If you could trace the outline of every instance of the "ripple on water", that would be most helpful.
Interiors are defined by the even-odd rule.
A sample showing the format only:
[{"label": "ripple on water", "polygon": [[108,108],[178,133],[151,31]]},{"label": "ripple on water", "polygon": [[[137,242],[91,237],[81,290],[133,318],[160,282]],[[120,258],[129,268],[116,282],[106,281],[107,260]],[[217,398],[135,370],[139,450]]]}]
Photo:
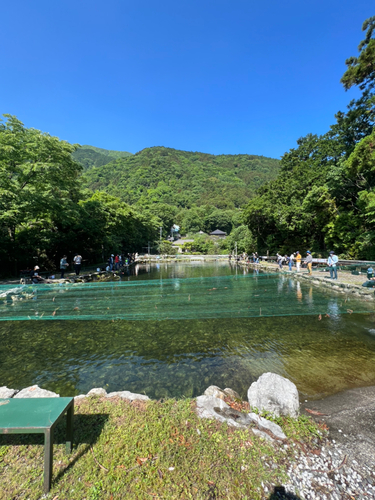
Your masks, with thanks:
[{"label": "ripple on water", "polygon": [[[312,398],[334,393],[352,387],[375,384],[375,314],[344,314],[348,305],[344,297],[334,297],[282,276],[249,281],[233,282],[229,297],[225,288],[219,292],[223,295],[213,295],[219,285],[207,290],[203,280],[198,282],[200,293],[210,293],[203,303],[209,308],[213,303],[219,312],[218,317],[129,321],[125,320],[94,320],[14,321],[0,322],[0,381],[9,387],[22,388],[35,383],[64,395],[72,395],[89,391],[93,387],[104,387],[107,391],[126,390],[145,393],[154,398],[187,396],[192,397],[200,394],[210,385],[233,388],[244,397],[250,384],[264,372],[271,371],[292,379],[302,394]],[[181,268],[179,274],[179,288],[172,300],[178,302],[186,285]],[[177,311],[182,311],[194,304],[204,312],[198,299],[199,295],[189,300]],[[274,311],[277,315],[250,317],[248,311],[260,309],[265,313]],[[233,317],[228,312],[235,310],[246,311],[239,317]],[[355,303],[351,298],[350,309],[355,310]],[[86,297],[80,304],[89,304]]]}]

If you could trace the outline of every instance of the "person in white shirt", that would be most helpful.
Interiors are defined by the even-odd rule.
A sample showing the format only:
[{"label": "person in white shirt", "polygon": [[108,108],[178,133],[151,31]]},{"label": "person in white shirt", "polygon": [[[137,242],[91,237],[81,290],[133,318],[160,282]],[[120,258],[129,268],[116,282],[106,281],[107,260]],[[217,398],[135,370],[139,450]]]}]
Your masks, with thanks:
[{"label": "person in white shirt", "polygon": [[82,261],[82,256],[81,256],[78,254],[76,254],[73,260],[74,264],[75,272],[77,277],[80,273],[80,272]]},{"label": "person in white shirt", "polygon": [[294,253],[291,253],[290,257],[289,258],[289,271],[292,271],[292,268],[294,260]]}]

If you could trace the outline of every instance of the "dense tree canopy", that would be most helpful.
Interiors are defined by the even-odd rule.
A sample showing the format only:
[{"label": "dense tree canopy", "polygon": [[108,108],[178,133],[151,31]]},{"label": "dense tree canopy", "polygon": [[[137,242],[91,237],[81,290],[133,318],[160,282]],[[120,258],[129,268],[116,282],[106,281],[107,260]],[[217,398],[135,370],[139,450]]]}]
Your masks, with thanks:
[{"label": "dense tree canopy", "polygon": [[374,68],[375,61],[374,42],[375,16],[364,23],[366,38],[360,45],[361,54],[358,59],[347,60],[348,69],[342,79],[345,89],[358,84],[363,91],[362,96],[349,104],[347,111],[337,113],[336,121],[322,137],[310,134],[298,140],[296,148],[289,151],[281,158],[281,170],[277,179],[260,188],[256,196],[250,202],[245,212],[245,220],[256,237],[259,250],[289,252],[293,250],[304,250],[309,248],[319,253],[332,249],[346,257],[375,259],[374,240],[375,234],[374,215],[375,159],[374,151],[375,145],[374,127],[375,119]]},{"label": "dense tree canopy", "polygon": [[90,169],[85,175],[85,185],[93,190],[102,190],[119,197],[128,203],[140,206],[156,203],[168,204],[180,208],[189,208],[193,206],[209,205],[221,209],[233,209],[243,206],[256,189],[266,182],[275,178],[279,168],[279,160],[259,156],[247,155],[214,155],[181,151],[162,147],[146,148],[135,155],[125,158],[121,158],[104,166]]},{"label": "dense tree canopy", "polygon": [[28,129],[15,117],[4,114],[5,120],[0,122],[0,270],[5,274],[16,273],[20,268],[37,264],[54,270],[64,252],[71,258],[76,251],[82,253],[86,262],[99,261],[111,251],[136,250],[147,244],[148,240],[156,237],[159,220],[154,217],[145,217],[119,199],[101,193],[83,192],[81,186],[81,165],[73,159],[72,153],[78,147],[34,129]]}]

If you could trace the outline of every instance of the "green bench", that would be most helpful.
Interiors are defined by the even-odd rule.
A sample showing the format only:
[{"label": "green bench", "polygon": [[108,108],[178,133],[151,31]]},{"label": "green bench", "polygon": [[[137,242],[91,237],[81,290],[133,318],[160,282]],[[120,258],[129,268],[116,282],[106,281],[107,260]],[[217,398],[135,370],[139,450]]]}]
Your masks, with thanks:
[{"label": "green bench", "polygon": [[53,458],[53,435],[55,426],[67,411],[67,420],[66,451],[70,454],[72,447],[74,403],[74,398],[60,397],[62,398],[20,398],[0,399],[0,434],[30,434],[40,433],[44,434],[44,490],[46,494],[50,489],[51,485]]}]

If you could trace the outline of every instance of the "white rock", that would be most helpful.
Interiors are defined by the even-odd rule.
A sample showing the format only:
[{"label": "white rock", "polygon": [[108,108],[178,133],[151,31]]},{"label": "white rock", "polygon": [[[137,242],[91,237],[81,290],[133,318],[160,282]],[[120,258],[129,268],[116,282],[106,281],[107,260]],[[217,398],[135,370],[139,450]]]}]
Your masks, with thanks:
[{"label": "white rock", "polygon": [[84,394],[82,394],[74,397],[74,401],[79,400],[86,398],[86,395]]},{"label": "white rock", "polygon": [[132,401],[135,400],[142,400],[147,401],[151,399],[148,396],[140,394],[129,392],[131,391],[115,391],[117,392],[113,392],[106,394],[107,399],[108,398],[116,397],[120,397],[124,399],[128,399]]},{"label": "white rock", "polygon": [[43,398],[60,397],[59,395],[51,391],[46,390],[42,389],[37,385],[33,385],[22,390],[15,395],[14,398]]},{"label": "white rock", "polygon": [[237,399],[241,400],[241,398],[237,392],[230,388],[225,388],[224,391],[225,395],[226,395],[233,399]]},{"label": "white rock", "polygon": [[294,383],[287,379],[279,375],[267,372],[260,376],[258,380],[251,385],[248,391],[248,398],[250,406],[256,408],[261,411],[267,411],[277,417],[281,415],[290,416],[297,419],[299,411],[299,398],[297,389]]},{"label": "white rock", "polygon": [[87,394],[88,398],[90,396],[106,396],[107,394],[106,390],[102,388],[92,388]]},{"label": "white rock", "polygon": [[197,408],[197,413],[199,418],[215,419],[224,422],[226,418],[216,413],[214,410],[215,407],[219,407],[220,409],[227,408],[231,408],[222,400],[212,396],[203,395],[196,398]]},{"label": "white rock", "polygon": [[249,416],[252,421],[258,425],[261,429],[265,429],[271,431],[277,438],[282,439],[286,439],[286,436],[279,425],[264,418],[254,413],[249,413]]},{"label": "white rock", "polygon": [[1,388],[0,386],[0,399],[5,398],[3,399],[12,398],[18,391],[16,390],[7,388],[6,386],[2,386]]},{"label": "white rock", "polygon": [[216,386],[210,386],[205,390],[204,394],[205,396],[209,396],[224,400],[224,399],[226,396],[226,395],[223,390]]},{"label": "white rock", "polygon": [[252,428],[252,432],[257,436],[267,440],[271,442],[274,442],[274,439],[266,433],[258,429]]}]

